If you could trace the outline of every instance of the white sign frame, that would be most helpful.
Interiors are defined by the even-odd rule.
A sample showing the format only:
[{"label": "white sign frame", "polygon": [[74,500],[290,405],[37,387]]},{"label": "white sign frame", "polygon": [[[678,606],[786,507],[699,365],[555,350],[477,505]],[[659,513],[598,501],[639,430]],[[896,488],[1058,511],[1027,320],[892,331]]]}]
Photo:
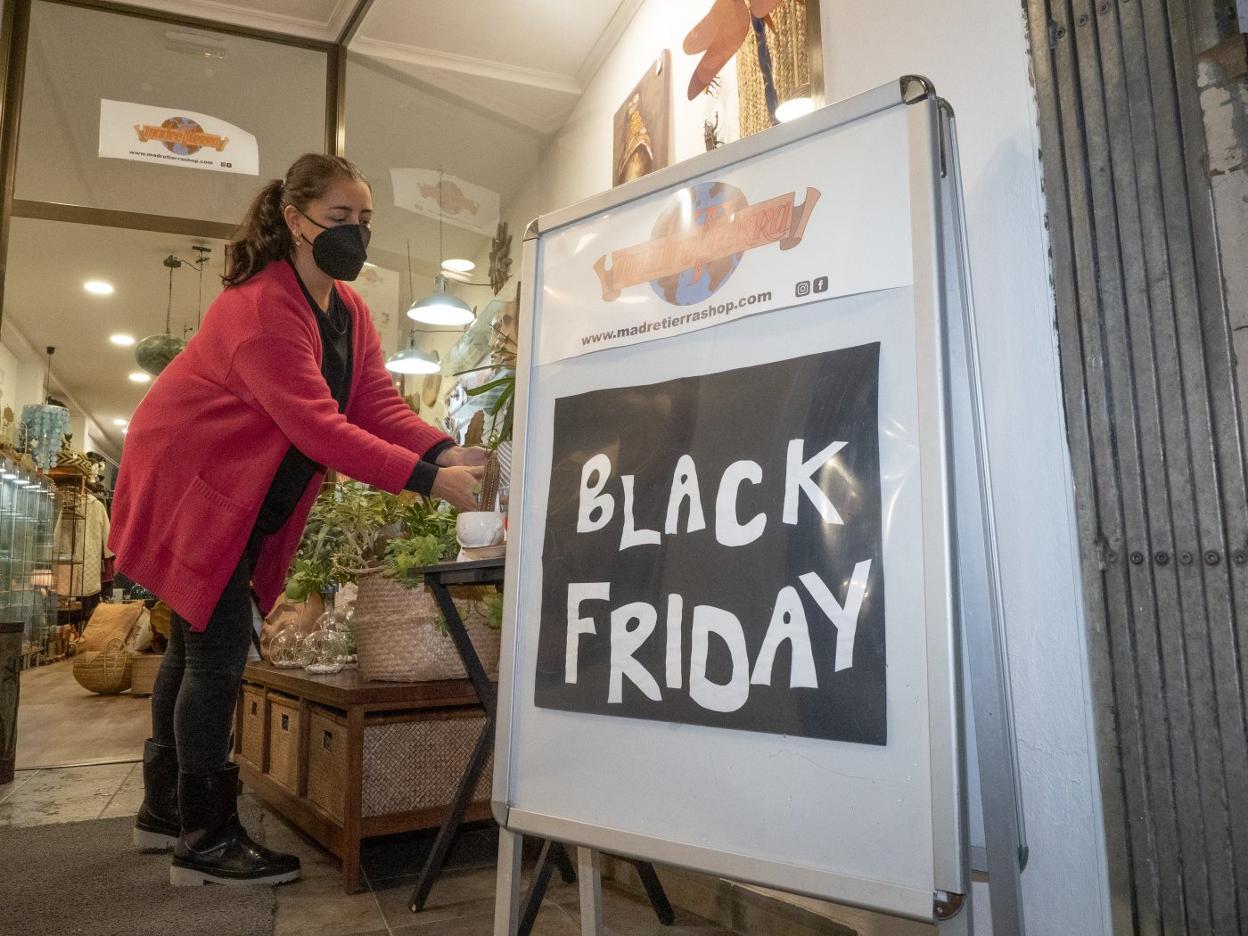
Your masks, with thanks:
[{"label": "white sign frame", "polygon": [[810,117],[650,176],[633,184],[535,222],[525,240],[517,389],[513,491],[525,492],[525,423],[529,408],[539,281],[539,239],[551,232],[707,174],[721,172],[738,163],[896,107],[906,107],[910,164],[911,257],[917,346],[927,350],[916,359],[920,414],[929,727],[932,812],[932,891],[907,891],[881,882],[677,842],[530,811],[513,801],[513,743],[514,707],[531,703],[531,697],[517,699],[518,689],[529,687],[530,674],[516,670],[516,618],[525,530],[514,509],[508,551],[503,652],[500,668],[493,812],[505,830],[500,852],[499,916],[508,917],[510,876],[505,864],[519,859],[511,833],[529,834],[679,866],[922,920],[937,921],[947,912],[941,931],[969,931],[969,912],[957,913],[970,899],[970,864],[961,694],[962,648],[955,612],[957,590],[953,536],[946,325],[949,291],[945,223],[947,212],[940,116],[934,92],[906,104],[904,79],[820,111]]}]

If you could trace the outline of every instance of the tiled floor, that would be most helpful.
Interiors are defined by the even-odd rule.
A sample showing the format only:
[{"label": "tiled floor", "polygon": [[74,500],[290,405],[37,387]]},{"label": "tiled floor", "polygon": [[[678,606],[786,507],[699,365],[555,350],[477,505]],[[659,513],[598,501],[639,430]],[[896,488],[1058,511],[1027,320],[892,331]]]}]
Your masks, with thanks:
[{"label": "tiled floor", "polygon": [[[493,839],[487,828],[466,834],[451,855],[452,867],[437,881],[424,912],[412,915],[407,905],[429,837],[413,837],[379,840],[368,845],[363,858],[369,890],[352,896],[342,893],[336,859],[267,810],[263,817],[264,841],[270,847],[299,854],[303,864],[302,880],[277,888],[276,936],[490,936],[492,932],[494,882]],[[0,828],[133,815],[143,799],[141,769],[137,762],[97,766],[19,771],[13,783],[0,786]],[[733,936],[728,932],[678,908],[676,925],[662,928],[644,899],[604,881],[604,922],[612,936]],[[580,932],[577,886],[563,884],[556,875],[534,930],[535,936],[577,936]]]}]

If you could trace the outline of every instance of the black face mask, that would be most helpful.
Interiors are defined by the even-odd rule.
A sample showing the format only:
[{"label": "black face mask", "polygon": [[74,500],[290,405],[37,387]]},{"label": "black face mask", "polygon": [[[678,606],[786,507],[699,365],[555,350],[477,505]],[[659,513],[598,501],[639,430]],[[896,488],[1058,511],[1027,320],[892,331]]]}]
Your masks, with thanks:
[{"label": "black face mask", "polygon": [[319,223],[300,211],[303,217],[324,231],[312,243],[314,263],[327,275],[340,281],[354,281],[359,275],[367,258],[367,249],[371,236],[370,228],[357,224],[344,224],[331,227]]}]

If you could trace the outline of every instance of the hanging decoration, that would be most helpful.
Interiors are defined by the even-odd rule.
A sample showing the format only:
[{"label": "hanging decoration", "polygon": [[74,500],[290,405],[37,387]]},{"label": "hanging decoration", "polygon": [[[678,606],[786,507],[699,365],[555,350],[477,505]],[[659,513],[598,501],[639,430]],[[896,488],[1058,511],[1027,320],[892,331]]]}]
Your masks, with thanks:
[{"label": "hanging decoration", "polygon": [[688,55],[703,54],[691,77],[687,93],[691,101],[710,86],[723,67],[741,47],[751,30],[751,19],[761,19],[768,16],[783,2],[794,2],[794,0],[749,0],[748,4],[742,0],[715,0],[707,14],[686,36],[683,43],[683,51]]},{"label": "hanging decoration", "polygon": [[670,51],[664,48],[614,114],[613,185],[619,185],[670,165],[671,151],[671,110]]},{"label": "hanging decoration", "polygon": [[784,0],[764,18],[752,18],[749,37],[737,53],[737,68],[740,132],[742,138],[754,134],[812,109],[810,63],[807,48],[807,17],[818,15],[817,6],[812,6],[810,0]]},{"label": "hanging decoration", "polygon": [[[39,469],[47,471],[56,465],[70,421],[70,412],[66,407],[44,403],[23,406],[21,434],[27,448]],[[49,400],[51,361],[56,347],[47,346],[47,368],[45,374],[44,401]]]},{"label": "hanging decoration", "polygon": [[503,221],[498,224],[497,232],[492,242],[489,258],[490,262],[489,277],[491,286],[495,295],[499,293],[511,275],[512,259],[510,254],[512,241],[507,222]]},{"label": "hanging decoration", "polygon": [[[715,0],[706,16],[687,34],[682,47],[687,54],[703,53],[688,86],[689,101],[714,87],[720,70],[736,55],[741,138],[805,113],[814,108],[807,25],[817,25],[819,13],[817,0]],[[707,121],[704,129],[708,151],[718,145],[718,121]]]},{"label": "hanging decoration", "polygon": [[171,325],[174,271],[181,268],[184,264],[196,267],[199,273],[197,321],[194,331],[198,331],[202,324],[203,302],[203,271],[209,260],[211,247],[196,244],[191,246],[196,255],[195,260],[184,260],[172,254],[164,258],[161,264],[169,270],[168,298],[165,333],[147,337],[138,343],[135,350],[136,361],[141,368],[154,376],[158,376],[185,347],[187,336],[193,332],[189,325],[184,328],[183,338],[173,337]]},{"label": "hanging decoration", "polygon": [[182,266],[182,261],[172,254],[163,259],[163,264],[169,271],[169,286],[165,333],[149,336],[138,343],[135,352],[136,361],[143,370],[155,376],[159,375],[185,346],[185,341],[172,335],[171,326],[173,282],[173,272]]}]

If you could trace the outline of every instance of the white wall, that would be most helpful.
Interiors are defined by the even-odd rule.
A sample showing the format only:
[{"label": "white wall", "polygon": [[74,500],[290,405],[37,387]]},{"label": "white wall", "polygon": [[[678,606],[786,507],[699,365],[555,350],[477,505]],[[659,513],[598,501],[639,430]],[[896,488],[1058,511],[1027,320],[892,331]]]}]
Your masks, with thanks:
[{"label": "white wall", "polygon": [[1023,877],[1028,932],[1097,934],[1109,932],[1107,884],[1069,457],[1066,443],[1052,295],[1050,290],[1038,137],[1023,13],[1018,5],[975,0],[935,5],[917,0],[883,0],[867,6],[846,0],[823,0],[824,55],[829,99],[843,98],[912,73],[927,75],[956,111],[982,364],[1026,820],[1032,859]]},{"label": "white wall", "polygon": [[[1053,300],[1050,289],[1038,139],[1024,22],[1018,5],[969,0],[948,4],[893,0],[864,4],[843,0],[822,0],[822,22],[828,100],[839,100],[914,72],[927,75],[957,111],[981,352],[1025,811],[1031,858],[1022,880],[1029,933],[1092,936],[1110,931],[1105,853],[1093,730],[1069,456],[1066,447]],[[611,118],[620,101],[661,47],[672,48],[676,159],[702,152],[703,101],[687,104],[683,91],[696,60],[679,51],[684,34],[709,7],[709,0],[648,0],[587,90],[566,126],[552,142],[534,178],[504,208],[516,237],[514,254],[519,262],[519,239],[529,219],[610,188]],[[724,71],[735,91],[735,62]]]},{"label": "white wall", "polygon": [[677,162],[705,152],[703,121],[720,112],[720,137],[727,142],[737,139],[736,59],[731,60],[720,73],[722,87],[716,100],[702,94],[692,102],[686,100],[686,88],[699,58],[685,55],[681,48],[684,37],[709,9],[709,0],[650,0],[642,5],[618,43],[589,84],[568,121],[556,135],[540,161],[538,172],[517,196],[503,206],[514,237],[513,254],[518,268],[521,238],[528,222],[542,213],[567,206],[612,187],[614,114],[663,48],[672,51],[672,162]]}]

